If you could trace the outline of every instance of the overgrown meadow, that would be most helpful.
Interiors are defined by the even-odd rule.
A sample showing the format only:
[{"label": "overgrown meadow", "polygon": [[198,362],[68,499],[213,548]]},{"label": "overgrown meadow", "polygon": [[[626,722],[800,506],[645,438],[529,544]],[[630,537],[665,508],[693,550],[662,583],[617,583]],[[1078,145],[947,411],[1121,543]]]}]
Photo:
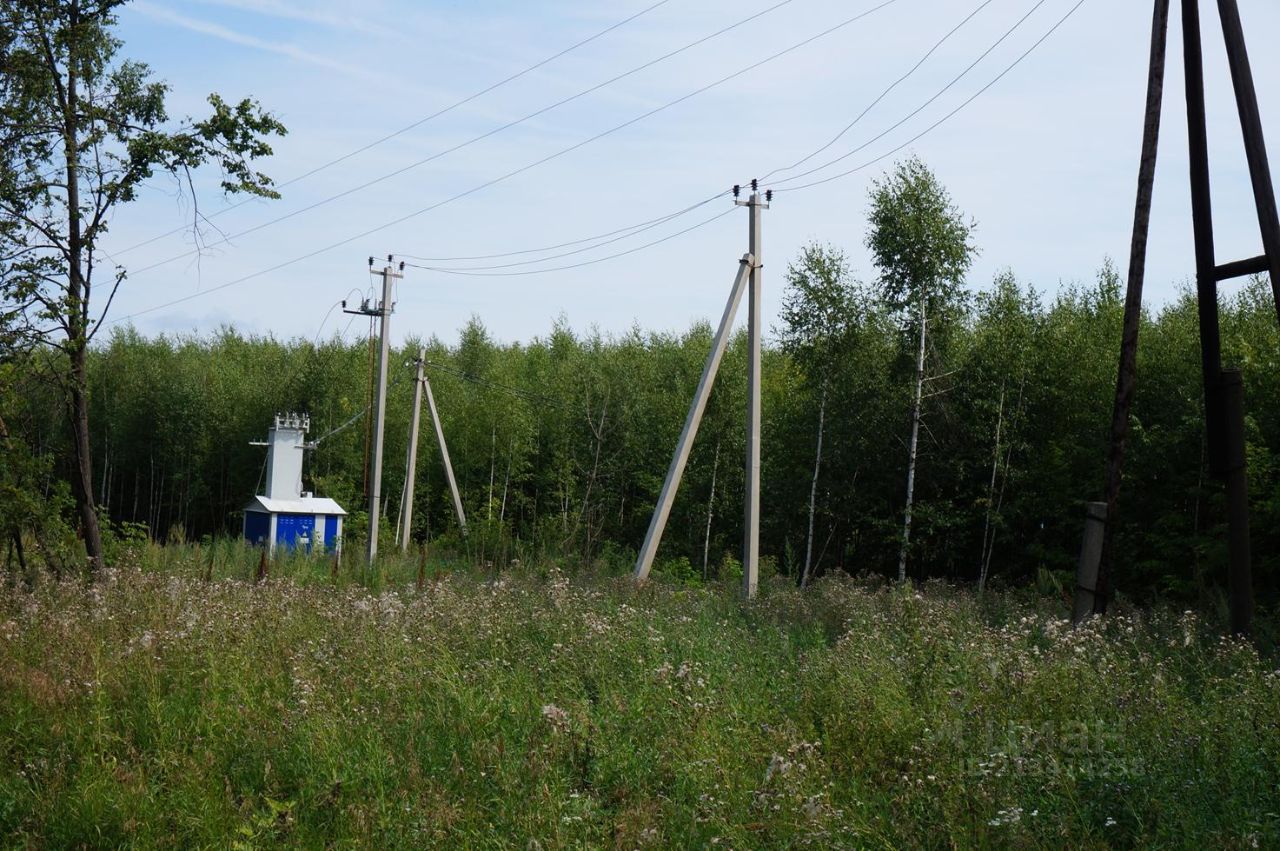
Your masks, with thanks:
[{"label": "overgrown meadow", "polygon": [[379,575],[356,575],[317,559],[283,559],[256,583],[251,550],[139,545],[124,551],[96,582],[6,579],[0,610],[0,829],[6,846],[469,847],[1275,847],[1280,841],[1280,672],[1249,645],[1224,638],[1192,614],[1168,610],[1123,613],[1073,631],[1060,600],[1002,591],[978,598],[942,584],[890,588],[870,579],[826,578],[802,592],[780,578],[764,584],[759,601],[743,604],[732,582],[692,584],[661,576],[640,588],[608,567],[511,566],[488,573],[394,560]]}]

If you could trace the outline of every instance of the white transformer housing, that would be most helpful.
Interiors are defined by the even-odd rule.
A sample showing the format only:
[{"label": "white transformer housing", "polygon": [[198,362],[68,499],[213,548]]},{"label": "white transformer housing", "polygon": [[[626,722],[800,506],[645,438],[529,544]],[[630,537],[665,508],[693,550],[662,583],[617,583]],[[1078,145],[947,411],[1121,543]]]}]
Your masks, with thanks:
[{"label": "white transformer housing", "polygon": [[302,472],[304,451],[307,447],[305,440],[310,424],[308,415],[289,413],[275,415],[273,427],[269,430],[265,496],[272,499],[294,500],[302,497]]}]

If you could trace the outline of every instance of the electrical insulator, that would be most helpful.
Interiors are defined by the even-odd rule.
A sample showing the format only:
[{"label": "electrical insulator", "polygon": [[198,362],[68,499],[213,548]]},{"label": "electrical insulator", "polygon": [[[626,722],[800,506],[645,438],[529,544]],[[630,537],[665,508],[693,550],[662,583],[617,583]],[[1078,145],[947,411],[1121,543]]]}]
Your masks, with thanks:
[{"label": "electrical insulator", "polygon": [[399,271],[403,272],[403,271],[405,267],[405,263],[406,262],[402,261],[399,264]]},{"label": "electrical insulator", "polygon": [[752,179],[751,184],[752,191],[755,192],[758,190],[758,179]]},{"label": "electrical insulator", "polygon": [[732,189],[732,192],[735,199],[739,199],[741,188],[739,184],[735,184]]},{"label": "electrical insulator", "polygon": [[765,195],[766,197],[766,202],[771,202],[772,198],[772,189],[766,191]]},{"label": "electrical insulator", "polygon": [[374,259],[371,255],[368,259],[368,264],[371,269],[374,263]]}]

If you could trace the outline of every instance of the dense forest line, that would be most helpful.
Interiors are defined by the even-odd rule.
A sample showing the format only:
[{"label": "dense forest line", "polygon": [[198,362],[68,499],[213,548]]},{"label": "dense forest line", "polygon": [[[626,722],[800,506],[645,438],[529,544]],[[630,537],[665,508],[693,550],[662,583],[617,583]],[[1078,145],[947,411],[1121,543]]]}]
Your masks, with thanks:
[{"label": "dense forest line", "polygon": [[[711,340],[711,327],[701,323],[683,333],[577,334],[563,324],[526,344],[500,344],[474,319],[454,342],[410,339],[392,357],[384,483],[385,513],[394,521],[403,484],[414,358],[422,345],[472,530],[469,547],[485,559],[509,558],[527,550],[626,559],[642,538]],[[1008,274],[930,323],[908,575],[975,581],[989,564],[992,582],[1015,582],[1074,566],[1086,500],[1099,497],[1123,305],[1119,278],[1108,265],[1091,284],[1066,287],[1050,300]],[[349,539],[363,530],[370,346],[335,333],[321,342],[243,335],[229,327],[211,336],[144,336],[122,329],[89,353],[96,500],[113,525],[164,540],[238,533],[243,507],[260,486],[265,450],[258,446],[277,411],[309,412],[318,448],[308,454],[307,485],[350,510]],[[813,245],[788,269],[786,306],[765,350],[762,551],[777,570],[798,577],[808,556],[815,571],[894,572],[900,542],[918,339],[891,304],[854,280],[835,249]],[[1145,318],[1116,562],[1116,580],[1121,594],[1202,599],[1226,583],[1222,490],[1205,472],[1195,299],[1190,292]],[[745,410],[745,336],[730,345],[669,524],[660,559],[666,570],[716,574],[740,553]],[[12,558],[12,530],[20,528],[53,554],[74,523],[67,485],[74,463],[60,390],[36,355],[6,362],[0,411],[7,430],[0,509]],[[1225,360],[1245,367],[1256,581],[1263,598],[1273,596],[1280,571],[1280,343],[1268,286],[1256,279],[1222,305]],[[415,504],[414,538],[457,540],[443,470],[424,414]]]}]

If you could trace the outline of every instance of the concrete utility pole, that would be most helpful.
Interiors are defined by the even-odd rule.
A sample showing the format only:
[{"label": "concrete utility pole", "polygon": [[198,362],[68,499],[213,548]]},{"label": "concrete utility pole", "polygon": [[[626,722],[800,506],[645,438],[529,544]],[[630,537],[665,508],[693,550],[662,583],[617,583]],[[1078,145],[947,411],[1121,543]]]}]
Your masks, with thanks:
[{"label": "concrete utility pole", "polygon": [[423,384],[424,382],[425,348],[421,348],[416,364],[416,373],[406,469],[406,476],[403,499],[402,522],[399,536],[401,553],[407,552],[411,528],[416,471],[417,449]]},{"label": "concrete utility pole", "polygon": [[756,595],[758,580],[760,494],[761,425],[762,299],[762,225],[760,211],[769,205],[762,201],[753,180],[753,193],[745,204],[749,210],[749,253],[752,257],[748,304],[748,409],[747,413],[745,474],[746,490],[744,505],[743,594],[749,600]]},{"label": "concrete utility pole", "polygon": [[[727,345],[730,331],[744,292],[749,293],[748,409],[747,414],[746,490],[744,510],[743,593],[748,599],[755,596],[758,580],[761,393],[760,382],[762,313],[761,308],[762,264],[757,253],[762,247],[760,210],[768,208],[772,193],[767,191],[761,201],[756,181],[752,181],[752,194],[748,201],[734,201],[737,205],[750,207],[749,253],[742,257],[723,316],[718,327],[648,529],[637,559],[634,575],[637,580],[645,580],[650,572],[721,361]],[[739,195],[740,187],[734,186],[735,199]]]},{"label": "concrete utility pole", "polygon": [[1094,612],[1098,582],[1098,572],[1107,518],[1107,504],[1103,502],[1090,502],[1087,507],[1086,522],[1080,557],[1077,568],[1072,619],[1073,625],[1078,625]]},{"label": "concrete utility pole", "polygon": [[388,255],[386,264],[380,272],[373,272],[373,257],[369,258],[370,274],[380,274],[382,279],[382,300],[373,305],[366,299],[358,310],[344,310],[344,312],[378,317],[380,321],[380,353],[378,363],[377,391],[375,397],[371,482],[369,494],[369,533],[367,557],[370,566],[376,561],[378,542],[378,528],[381,511],[381,482],[390,336],[389,321],[395,305],[391,301],[393,281],[403,277],[403,263],[395,270],[392,265],[392,255]]}]

